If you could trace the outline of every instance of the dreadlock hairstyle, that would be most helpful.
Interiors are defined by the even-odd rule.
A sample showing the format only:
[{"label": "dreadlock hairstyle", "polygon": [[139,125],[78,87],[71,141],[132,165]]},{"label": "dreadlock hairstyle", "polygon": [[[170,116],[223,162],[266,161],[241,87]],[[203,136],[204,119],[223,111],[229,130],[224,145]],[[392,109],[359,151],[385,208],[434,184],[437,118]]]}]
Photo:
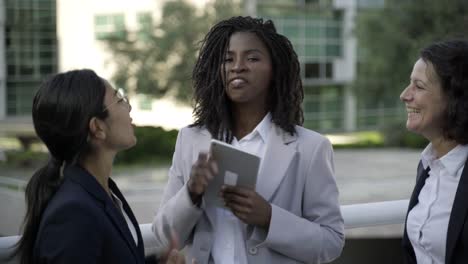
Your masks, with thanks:
[{"label": "dreadlock hairstyle", "polygon": [[272,118],[272,122],[291,134],[296,133],[295,125],[303,125],[303,112],[301,106],[304,97],[300,73],[299,61],[291,43],[285,36],[278,34],[272,21],[259,18],[245,17],[238,16],[222,21],[214,25],[202,41],[199,55],[192,74],[194,93],[194,112],[195,122],[190,126],[205,127],[214,138],[230,143],[233,138],[233,118],[231,114],[230,102],[226,94],[222,68],[224,64],[224,59],[228,48],[230,37],[237,32],[245,32],[254,33],[265,45],[269,51],[272,62],[272,78],[269,92],[268,105]]}]

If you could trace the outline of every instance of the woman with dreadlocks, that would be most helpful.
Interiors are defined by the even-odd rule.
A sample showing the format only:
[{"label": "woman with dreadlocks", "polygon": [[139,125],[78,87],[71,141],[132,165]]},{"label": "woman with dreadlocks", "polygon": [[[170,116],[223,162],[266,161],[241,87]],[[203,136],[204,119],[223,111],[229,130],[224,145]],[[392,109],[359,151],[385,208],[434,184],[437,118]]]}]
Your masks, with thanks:
[{"label": "woman with dreadlocks", "polygon": [[[200,263],[312,263],[329,262],[340,255],[344,243],[343,222],[338,203],[338,193],[333,170],[333,152],[330,142],[320,134],[301,127],[303,116],[301,106],[303,95],[298,58],[289,40],[276,32],[273,22],[249,17],[235,17],[217,23],[205,37],[193,73],[195,109],[195,122],[179,132],[169,177],[160,208],[154,220],[153,227],[159,249],[165,250],[174,235],[182,246],[186,246],[186,258],[195,259]],[[209,183],[217,173],[216,161],[209,156],[210,141],[213,138],[224,141],[240,149],[261,157],[262,161],[255,190],[224,185],[220,193],[228,209],[206,205],[203,195]]]}]

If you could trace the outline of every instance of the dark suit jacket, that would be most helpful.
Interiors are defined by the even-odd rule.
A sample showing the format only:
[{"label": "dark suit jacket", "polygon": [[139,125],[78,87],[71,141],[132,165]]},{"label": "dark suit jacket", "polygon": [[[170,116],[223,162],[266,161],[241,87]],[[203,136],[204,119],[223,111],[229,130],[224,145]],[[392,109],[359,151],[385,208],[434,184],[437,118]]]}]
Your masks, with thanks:
[{"label": "dark suit jacket", "polygon": [[[447,233],[447,237],[442,239],[446,239],[446,250],[445,263],[450,264],[455,264],[468,263],[468,180],[468,160],[466,160],[456,193],[449,221]],[[427,177],[428,173],[424,170],[421,161],[418,167],[416,185],[410,200],[409,204],[408,213],[418,202],[418,197]],[[415,253],[407,234],[406,225],[405,221],[405,228],[402,242],[404,250],[404,258],[407,264],[416,263]]]},{"label": "dark suit jacket", "polygon": [[138,247],[135,243],[124,217],[108,195],[94,177],[85,170],[77,166],[68,166],[64,172],[64,181],[47,206],[42,216],[37,238],[34,247],[34,263],[144,263],[144,246],[139,226],[128,204],[113,181],[109,178],[109,186],[115,195],[122,201],[124,210],[132,222],[136,230],[138,238]]}]

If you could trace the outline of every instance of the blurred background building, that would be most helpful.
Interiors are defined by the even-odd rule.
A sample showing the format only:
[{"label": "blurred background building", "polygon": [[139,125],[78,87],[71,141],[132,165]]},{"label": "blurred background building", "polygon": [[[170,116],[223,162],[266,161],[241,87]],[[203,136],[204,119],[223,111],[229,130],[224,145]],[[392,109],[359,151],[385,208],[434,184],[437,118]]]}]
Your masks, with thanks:
[{"label": "blurred background building", "polygon": [[[82,0],[78,1],[58,0],[1,0],[2,6],[0,21],[4,30],[0,35],[4,41],[0,45],[0,123],[2,130],[27,132],[30,122],[31,101],[34,90],[45,76],[61,71],[79,68],[92,68],[105,79],[112,79],[117,64],[104,41],[111,38],[122,38],[130,32],[139,32],[140,28],[149,27],[160,19],[163,5],[171,0],[162,1],[148,0],[131,1],[119,0]],[[338,132],[374,129],[382,124],[388,116],[393,117],[402,113],[393,108],[359,108],[359,100],[356,96],[353,87],[359,55],[356,37],[354,33],[356,17],[361,9],[373,9],[383,7],[384,0],[247,0],[241,3],[241,14],[262,17],[273,20],[278,30],[292,41],[301,63],[301,74],[305,90],[304,108],[305,112],[305,126],[323,132]],[[155,100],[147,96],[135,94],[131,98],[134,107],[133,114],[136,125],[151,125],[177,129],[191,122],[191,107],[187,104],[180,104],[169,98]],[[202,9],[207,1],[191,1],[197,8]]]},{"label": "blurred background building", "polygon": [[[423,148],[428,142],[405,132],[404,123],[405,115],[403,105],[399,102],[398,95],[406,84],[419,49],[431,41],[445,37],[449,33],[465,32],[468,19],[468,3],[464,0],[440,1],[415,0],[411,1],[390,0],[124,0],[0,0],[0,162],[0,192],[3,203],[1,225],[14,227],[0,233],[6,236],[15,233],[24,210],[23,193],[24,187],[34,168],[48,157],[44,147],[35,153],[28,146],[35,137],[31,121],[32,96],[41,81],[50,74],[78,68],[91,68],[116,86],[126,88],[130,95],[134,122],[140,126],[160,126],[166,129],[177,129],[192,122],[189,94],[191,69],[198,49],[197,43],[217,20],[235,15],[249,15],[273,20],[279,32],[290,38],[299,57],[305,93],[305,126],[323,133],[343,133],[359,137],[363,131],[371,131],[364,138],[361,145],[347,142],[346,149],[336,148],[338,142],[332,139],[336,152],[336,176],[340,191],[340,204],[348,204],[409,198],[420,150],[394,149],[404,147]],[[139,144],[116,159],[116,164],[130,167],[116,173],[119,184],[144,222],[150,222],[153,211],[149,210],[161,196],[177,133],[152,127],[137,127]],[[403,223],[392,227],[346,230],[347,238],[345,256],[334,263],[381,263],[400,263],[398,254]],[[152,167],[132,170],[138,162]],[[349,261],[368,255],[370,261]],[[11,138],[20,139],[22,146],[13,145]],[[392,130],[383,130],[386,125],[395,125]],[[11,189],[17,190],[15,196],[10,196]],[[371,142],[375,134],[379,136],[375,143]],[[357,150],[356,146],[374,148]]]},{"label": "blurred background building", "polygon": [[31,109],[33,93],[45,76],[57,72],[58,68],[58,59],[56,8],[56,0],[31,1],[15,0],[1,0],[0,5],[0,23],[1,27],[0,34],[0,132],[5,132],[32,135],[31,124]]}]

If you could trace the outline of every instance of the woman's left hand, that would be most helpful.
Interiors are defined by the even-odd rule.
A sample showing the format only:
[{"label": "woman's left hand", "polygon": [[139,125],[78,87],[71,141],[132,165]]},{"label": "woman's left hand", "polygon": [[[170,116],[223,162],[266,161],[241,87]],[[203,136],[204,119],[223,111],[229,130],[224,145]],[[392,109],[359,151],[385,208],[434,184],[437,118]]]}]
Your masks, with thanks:
[{"label": "woman's left hand", "polygon": [[230,208],[234,215],[235,215],[242,221],[247,224],[256,225],[268,229],[269,227],[271,216],[271,205],[261,196],[253,190],[245,188],[226,185],[223,185],[220,192],[220,195],[224,200],[226,207]]}]

